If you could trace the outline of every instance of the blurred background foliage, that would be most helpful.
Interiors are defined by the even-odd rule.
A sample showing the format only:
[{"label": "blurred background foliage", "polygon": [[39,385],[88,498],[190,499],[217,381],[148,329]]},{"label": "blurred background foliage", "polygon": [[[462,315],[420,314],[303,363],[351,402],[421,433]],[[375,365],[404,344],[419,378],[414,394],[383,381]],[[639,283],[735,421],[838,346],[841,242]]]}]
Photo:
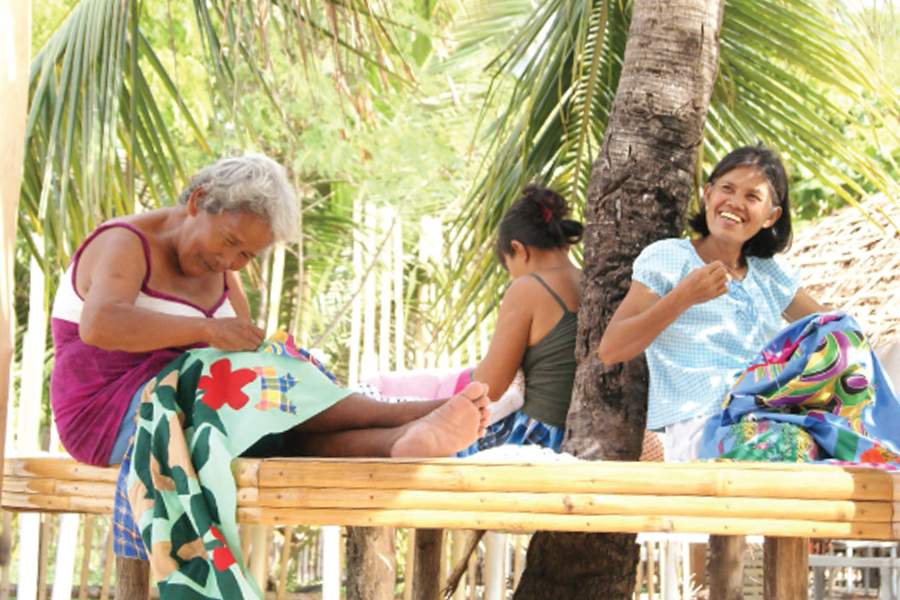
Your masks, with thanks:
[{"label": "blurred background foliage", "polygon": [[[297,0],[122,0],[43,0],[34,5],[32,88],[20,222],[18,315],[24,328],[29,255],[36,257],[49,279],[45,305],[55,290],[55,278],[82,239],[98,223],[113,216],[170,204],[193,171],[222,155],[247,149],[266,153],[289,168],[303,203],[303,232],[286,248],[276,323],[323,349],[332,367],[344,377],[348,368],[352,299],[361,295],[386,236],[380,221],[363,219],[368,209],[401,225],[407,351],[444,352],[465,343],[480,321],[489,324],[508,278],[490,252],[495,225],[524,183],[538,178],[562,190],[580,213],[618,79],[632,5],[631,0],[423,0],[324,2]],[[814,219],[878,191],[897,196],[899,76],[894,68],[900,46],[896,7],[882,0],[849,4],[836,0],[727,0],[721,38],[721,64],[696,181],[732,146],[762,141],[779,149],[792,175],[794,209],[799,219]],[[253,304],[264,315],[277,304],[268,294],[277,264],[270,256],[246,274]],[[420,226],[422,218],[439,218],[445,235],[437,241]],[[353,262],[354,239],[360,244],[362,260]]]}]

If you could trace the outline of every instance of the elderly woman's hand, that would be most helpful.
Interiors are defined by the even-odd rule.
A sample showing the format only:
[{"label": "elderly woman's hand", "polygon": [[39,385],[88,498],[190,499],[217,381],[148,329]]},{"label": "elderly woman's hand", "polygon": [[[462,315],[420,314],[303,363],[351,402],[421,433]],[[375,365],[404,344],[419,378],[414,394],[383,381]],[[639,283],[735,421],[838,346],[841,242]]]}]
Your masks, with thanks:
[{"label": "elderly woman's hand", "polygon": [[227,318],[207,319],[205,323],[206,327],[205,341],[211,346],[220,350],[235,351],[243,351],[256,350],[262,343],[264,339],[264,330],[258,327],[251,321],[244,317]]}]

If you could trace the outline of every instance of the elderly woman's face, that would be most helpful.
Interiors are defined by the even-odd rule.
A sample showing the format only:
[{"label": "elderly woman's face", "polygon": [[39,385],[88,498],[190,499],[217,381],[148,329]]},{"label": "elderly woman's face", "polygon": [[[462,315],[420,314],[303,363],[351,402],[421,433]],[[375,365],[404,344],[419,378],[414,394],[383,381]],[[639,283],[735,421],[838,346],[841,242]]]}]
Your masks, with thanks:
[{"label": "elderly woman's face", "polygon": [[253,213],[241,210],[216,214],[211,214],[199,209],[192,217],[193,221],[189,241],[179,252],[182,269],[186,274],[201,276],[211,272],[238,271],[272,244],[274,237],[267,220]]}]

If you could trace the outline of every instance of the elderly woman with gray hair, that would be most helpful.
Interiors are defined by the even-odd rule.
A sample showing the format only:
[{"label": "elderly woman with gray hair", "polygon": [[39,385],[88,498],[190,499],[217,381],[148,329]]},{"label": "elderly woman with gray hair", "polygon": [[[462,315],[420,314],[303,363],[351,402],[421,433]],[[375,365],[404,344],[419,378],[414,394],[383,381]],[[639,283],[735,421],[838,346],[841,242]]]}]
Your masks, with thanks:
[{"label": "elderly woman with gray hair", "polygon": [[220,160],[197,173],[175,205],[102,223],[80,246],[60,283],[53,310],[52,323],[56,355],[51,380],[51,401],[63,445],[76,460],[97,465],[121,464],[115,504],[114,551],[123,558],[149,558],[162,600],[190,597],[221,598],[262,598],[261,592],[243,570],[235,516],[236,490],[230,464],[236,456],[373,456],[428,457],[450,456],[483,435],[490,411],[486,385],[475,382],[447,400],[387,405],[337,386],[329,373],[290,339],[264,340],[264,332],[254,324],[237,272],[276,241],[295,237],[298,207],[283,168],[265,156],[247,155]]},{"label": "elderly woman with gray hair", "polygon": [[[261,348],[265,332],[255,325],[237,272],[276,241],[296,237],[298,206],[283,168],[265,156],[250,154],[220,160],[196,173],[176,205],[111,220],[98,227],[80,246],[61,280],[51,316],[56,358],[51,378],[51,402],[63,445],[76,460],[102,466],[121,462],[135,428],[135,418],[145,384],[188,350],[205,347],[241,354]],[[450,455],[473,442],[483,432],[488,403],[486,387],[477,383],[450,400],[416,405],[386,405],[329,383],[315,396],[290,401],[287,410],[295,416],[297,402],[308,417],[279,440],[278,452],[330,456]]]}]

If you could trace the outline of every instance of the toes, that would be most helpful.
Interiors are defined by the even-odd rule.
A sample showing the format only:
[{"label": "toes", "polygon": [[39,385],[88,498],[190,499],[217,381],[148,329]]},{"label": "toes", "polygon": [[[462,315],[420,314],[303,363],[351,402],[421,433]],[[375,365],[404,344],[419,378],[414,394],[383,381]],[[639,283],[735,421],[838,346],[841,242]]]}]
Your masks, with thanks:
[{"label": "toes", "polygon": [[486,406],[485,402],[489,403],[490,401],[487,395],[488,393],[488,387],[487,385],[477,381],[472,381],[459,393],[477,405],[482,404]]}]

